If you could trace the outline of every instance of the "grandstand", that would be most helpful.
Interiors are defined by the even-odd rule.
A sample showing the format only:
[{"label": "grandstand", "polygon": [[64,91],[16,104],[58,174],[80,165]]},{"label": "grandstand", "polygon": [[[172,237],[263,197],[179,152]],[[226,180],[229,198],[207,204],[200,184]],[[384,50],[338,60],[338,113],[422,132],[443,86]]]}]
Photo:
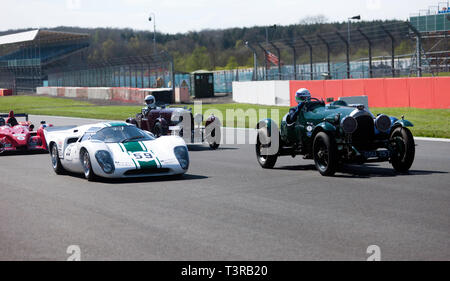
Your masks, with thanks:
[{"label": "grandstand", "polygon": [[413,26],[420,32],[424,33],[431,32],[446,32],[450,31],[450,2],[443,2],[445,3],[440,3],[436,6],[430,6],[428,9],[420,11],[419,13],[411,14],[410,21]]},{"label": "grandstand", "polygon": [[48,78],[48,70],[53,63],[79,52],[89,46],[89,35],[85,34],[71,33],[37,29],[29,31],[0,36],[0,88],[10,88],[17,92],[34,92],[36,88],[43,85]]},{"label": "grandstand", "polygon": [[[416,47],[418,48],[417,53],[422,51],[424,55],[423,59],[425,64],[433,75],[440,72],[449,72],[449,62],[450,52],[449,48],[450,26],[450,2],[440,2],[437,6],[430,6],[428,9],[419,11],[419,13],[411,14],[410,21],[411,25],[416,29],[415,38],[420,37],[421,44]],[[420,56],[415,55],[416,62],[414,64],[418,63]]]}]

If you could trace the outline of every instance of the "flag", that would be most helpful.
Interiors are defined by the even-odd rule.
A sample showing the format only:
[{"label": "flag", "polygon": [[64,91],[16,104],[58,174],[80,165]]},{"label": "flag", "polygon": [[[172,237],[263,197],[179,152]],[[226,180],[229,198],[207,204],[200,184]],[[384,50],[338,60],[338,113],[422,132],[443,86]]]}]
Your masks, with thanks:
[{"label": "flag", "polygon": [[[280,61],[278,57],[274,54],[268,51],[266,53],[266,61],[267,61],[273,64],[274,65],[278,65]],[[283,64],[282,61],[281,64]]]}]

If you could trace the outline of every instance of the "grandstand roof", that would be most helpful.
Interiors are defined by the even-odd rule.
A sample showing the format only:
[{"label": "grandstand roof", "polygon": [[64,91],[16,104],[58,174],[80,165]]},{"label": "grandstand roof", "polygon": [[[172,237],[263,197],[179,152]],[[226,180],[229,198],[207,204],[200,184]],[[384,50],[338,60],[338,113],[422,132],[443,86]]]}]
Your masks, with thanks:
[{"label": "grandstand roof", "polygon": [[87,39],[89,36],[88,34],[76,33],[64,32],[45,30],[38,29],[34,30],[23,32],[0,36],[0,45],[21,44],[32,43],[38,40],[41,44],[64,41]]}]

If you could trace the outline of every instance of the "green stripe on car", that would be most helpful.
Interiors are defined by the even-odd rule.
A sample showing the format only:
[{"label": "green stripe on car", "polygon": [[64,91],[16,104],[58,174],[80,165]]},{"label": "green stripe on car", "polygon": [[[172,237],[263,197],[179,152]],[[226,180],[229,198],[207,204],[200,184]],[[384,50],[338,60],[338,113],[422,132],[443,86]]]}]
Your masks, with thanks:
[{"label": "green stripe on car", "polygon": [[138,168],[139,170],[137,163],[136,162],[130,154],[130,156],[137,170]]},{"label": "green stripe on car", "polygon": [[123,145],[125,148],[127,152],[140,152],[144,151],[142,146],[141,146],[139,142],[126,142],[128,143],[124,143]]},{"label": "green stripe on car", "polygon": [[143,142],[139,142],[145,152],[149,151],[147,149],[147,148]]},{"label": "green stripe on car", "polygon": [[155,158],[159,164],[159,167],[162,167],[162,165],[159,159],[156,155],[151,149],[150,151]]},{"label": "green stripe on car", "polygon": [[158,168],[158,166],[155,160],[151,160],[153,161],[138,161],[139,165],[140,165],[141,169],[153,169]]}]

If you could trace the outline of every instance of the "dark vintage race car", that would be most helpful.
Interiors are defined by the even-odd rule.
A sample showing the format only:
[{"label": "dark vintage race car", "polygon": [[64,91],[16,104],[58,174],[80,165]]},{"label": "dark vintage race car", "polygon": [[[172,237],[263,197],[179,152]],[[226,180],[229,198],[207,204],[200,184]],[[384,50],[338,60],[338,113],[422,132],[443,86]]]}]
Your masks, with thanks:
[{"label": "dark vintage race car", "polygon": [[305,104],[294,123],[288,122],[289,114],[282,119],[280,131],[275,121],[269,119],[263,120],[258,124],[258,134],[256,148],[256,153],[259,164],[264,168],[273,168],[279,156],[292,156],[303,155],[305,159],[313,159],[318,170],[323,176],[333,176],[339,164],[344,163],[362,164],[369,162],[378,162],[389,161],[397,172],[407,172],[412,165],[415,157],[415,144],[413,136],[408,127],[413,127],[412,123],[402,117],[401,119],[384,115],[373,116],[371,112],[362,105],[349,106],[345,101],[337,101],[327,105],[322,100],[312,99]]},{"label": "dark vintage race car", "polygon": [[187,144],[202,143],[208,143],[211,149],[215,150],[219,147],[221,139],[221,129],[220,120],[213,115],[209,116],[205,122],[205,126],[203,126],[203,117],[200,113],[194,117],[190,109],[184,108],[162,106],[150,109],[144,108],[141,113],[136,114],[136,118],[128,118],[126,122],[135,125],[142,130],[149,131],[157,137],[171,135],[176,135],[182,137]]},{"label": "dark vintage race car", "polygon": [[[48,150],[44,134],[44,128],[51,125],[46,125],[43,120],[38,130],[34,131],[35,126],[28,120],[28,114],[16,114],[12,111],[7,115],[0,115],[0,154],[4,152],[25,151]],[[17,117],[24,117],[26,121],[17,121]]]}]

